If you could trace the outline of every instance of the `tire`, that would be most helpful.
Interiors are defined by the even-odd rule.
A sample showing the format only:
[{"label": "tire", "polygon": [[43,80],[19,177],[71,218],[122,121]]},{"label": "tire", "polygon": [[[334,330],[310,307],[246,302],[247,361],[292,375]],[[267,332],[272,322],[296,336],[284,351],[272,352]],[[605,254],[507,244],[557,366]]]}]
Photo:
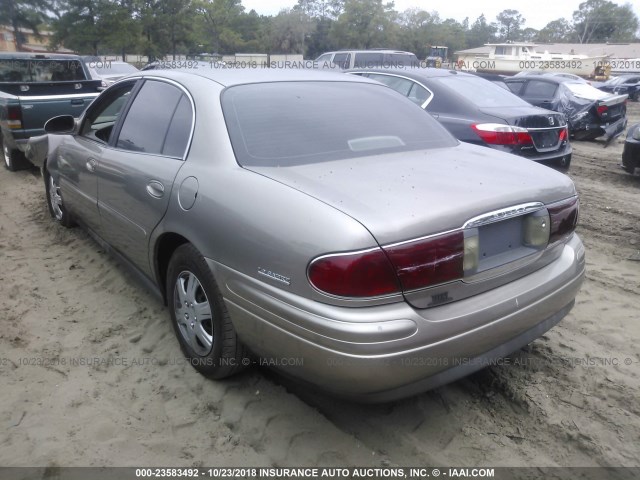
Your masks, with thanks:
[{"label": "tire", "polygon": [[48,208],[52,218],[62,225],[67,228],[73,227],[75,224],[71,216],[65,208],[59,187],[47,170],[44,170],[44,176],[46,196]]},{"label": "tire", "polygon": [[194,368],[207,377],[218,379],[230,376],[240,371],[249,363],[247,351],[239,340],[212,272],[203,257],[192,244],[184,244],[176,249],[169,263],[167,276],[166,293],[173,327],[183,352]]},{"label": "tire", "polygon": [[3,141],[2,147],[5,166],[8,170],[13,172],[30,168],[33,165],[27,160],[22,152],[18,150],[9,148]]}]

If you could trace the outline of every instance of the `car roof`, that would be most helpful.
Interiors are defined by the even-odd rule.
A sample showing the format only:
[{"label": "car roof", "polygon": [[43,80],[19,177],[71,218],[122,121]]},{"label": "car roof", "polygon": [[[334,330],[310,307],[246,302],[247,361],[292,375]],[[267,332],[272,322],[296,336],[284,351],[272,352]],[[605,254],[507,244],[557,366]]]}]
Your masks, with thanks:
[{"label": "car roof", "polygon": [[458,71],[436,68],[409,67],[395,68],[379,68],[373,67],[371,68],[357,68],[345,70],[346,73],[371,72],[399,75],[418,80],[433,78],[451,77],[460,75],[462,76],[478,78],[477,76],[469,73]]},{"label": "car roof", "polygon": [[313,69],[247,68],[242,69],[234,68],[210,67],[193,69],[145,70],[131,76],[136,77],[162,77],[188,83],[191,77],[202,77],[207,78],[225,87],[244,84],[261,83],[317,81],[324,81],[379,84],[379,83],[359,76],[347,75],[341,72]]},{"label": "car roof", "polygon": [[518,81],[526,80],[531,79],[539,81],[546,81],[546,82],[559,84],[564,83],[582,83],[577,80],[572,78],[563,77],[555,75],[537,74],[528,74],[524,75],[520,75],[504,79],[507,83],[513,80]]},{"label": "car roof", "polygon": [[77,60],[82,61],[81,57],[77,55],[67,54],[43,53],[17,52],[0,52],[0,59],[42,59],[65,60]]},{"label": "car roof", "polygon": [[404,51],[389,49],[384,49],[345,49],[325,52],[321,55],[327,54],[342,53],[352,52],[363,53],[388,53],[401,54],[414,55],[413,52]]}]

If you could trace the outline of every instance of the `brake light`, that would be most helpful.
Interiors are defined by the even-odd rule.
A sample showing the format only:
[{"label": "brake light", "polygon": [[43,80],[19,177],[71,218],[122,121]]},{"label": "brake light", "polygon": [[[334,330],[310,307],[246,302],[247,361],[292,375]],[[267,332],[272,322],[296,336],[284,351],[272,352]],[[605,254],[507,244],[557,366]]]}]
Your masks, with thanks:
[{"label": "brake light", "polygon": [[502,124],[472,124],[471,126],[473,129],[484,142],[493,145],[532,145],[533,141],[527,129],[520,127],[511,126]]},{"label": "brake light", "polygon": [[575,229],[578,221],[579,213],[579,201],[577,197],[573,198],[547,206],[550,218],[550,233],[549,244],[553,243],[564,238],[572,233]]},{"label": "brake light", "polygon": [[445,234],[391,246],[383,247],[389,258],[394,265],[404,291],[408,291],[443,283],[462,278],[464,274],[464,235],[462,231],[457,231],[452,233]]},{"label": "brake light", "polygon": [[568,137],[568,133],[567,128],[565,128],[561,130],[559,134],[559,141],[561,142],[566,141]]},{"label": "brake light", "polygon": [[343,254],[327,255],[313,260],[308,269],[308,277],[311,284],[317,289],[328,294],[343,297],[373,297],[398,293],[400,288],[395,271],[384,252],[379,248],[369,250]]},{"label": "brake light", "polygon": [[597,106],[597,111],[598,115],[602,116],[602,115],[606,114],[608,110],[608,106],[604,105],[601,105]]},{"label": "brake light", "polygon": [[466,239],[462,230],[454,232],[383,247],[360,252],[322,256],[312,261],[308,270],[309,281],[317,289],[328,294],[344,297],[373,297],[414,290],[444,283],[463,278],[465,270],[477,268],[478,254],[477,236]]},{"label": "brake light", "polygon": [[7,111],[7,115],[8,125],[9,129],[22,129],[22,112],[20,106],[9,106]]}]

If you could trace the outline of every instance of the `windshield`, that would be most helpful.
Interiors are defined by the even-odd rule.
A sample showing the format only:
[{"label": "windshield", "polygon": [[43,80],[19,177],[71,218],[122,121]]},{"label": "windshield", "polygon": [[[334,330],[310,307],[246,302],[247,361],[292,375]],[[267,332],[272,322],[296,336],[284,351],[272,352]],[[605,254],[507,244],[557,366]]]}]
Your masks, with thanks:
[{"label": "windshield", "polygon": [[480,108],[526,106],[530,107],[531,105],[507,89],[501,87],[490,81],[470,75],[450,75],[452,76],[434,78],[435,81],[448,88]]},{"label": "windshield", "polygon": [[77,81],[86,80],[85,74],[79,60],[28,58],[30,59],[0,59],[0,82],[29,83],[64,81]]},{"label": "windshield", "polygon": [[222,105],[235,155],[239,163],[246,166],[290,166],[387,153],[429,149],[454,146],[458,143],[440,124],[420,108],[387,87],[380,85],[334,81],[336,82],[282,82],[233,86],[222,92]]}]

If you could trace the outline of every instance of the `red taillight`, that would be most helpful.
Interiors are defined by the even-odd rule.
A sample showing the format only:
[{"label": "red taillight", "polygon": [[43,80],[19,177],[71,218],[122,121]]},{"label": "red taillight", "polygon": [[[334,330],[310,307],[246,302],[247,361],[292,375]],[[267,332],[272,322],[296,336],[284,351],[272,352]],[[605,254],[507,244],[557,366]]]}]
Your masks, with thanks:
[{"label": "red taillight", "polygon": [[391,294],[399,292],[400,288],[396,274],[385,253],[379,248],[360,252],[330,255],[317,258],[310,265],[308,271],[308,278],[312,285],[319,290],[328,294],[343,297],[373,297]]},{"label": "red taillight", "polygon": [[7,110],[7,114],[8,126],[11,129],[22,129],[22,112],[20,106],[9,106]]},{"label": "red taillight", "polygon": [[462,231],[455,232],[396,245],[383,248],[396,268],[397,273],[404,291],[408,291],[443,283],[462,278],[464,274],[463,266],[464,256],[464,235]]},{"label": "red taillight", "polygon": [[602,116],[602,115],[607,113],[608,109],[608,106],[604,105],[601,105],[597,106],[597,111],[598,115]]},{"label": "red taillight", "polygon": [[562,142],[568,139],[568,133],[567,128],[565,128],[561,130],[559,134],[559,141]]},{"label": "red taillight", "polygon": [[472,124],[471,126],[481,139],[486,143],[494,145],[530,145],[534,143],[527,129],[519,127],[514,127],[502,124]]},{"label": "red taillight", "polygon": [[328,294],[343,297],[374,297],[414,290],[440,284],[463,278],[464,274],[464,235],[462,231],[449,233],[408,242],[360,252],[322,256],[312,261],[308,270],[309,281],[317,289]]},{"label": "red taillight", "polygon": [[549,244],[558,241],[572,233],[575,229],[578,221],[579,211],[579,201],[577,197],[573,198],[547,206],[551,222]]}]

